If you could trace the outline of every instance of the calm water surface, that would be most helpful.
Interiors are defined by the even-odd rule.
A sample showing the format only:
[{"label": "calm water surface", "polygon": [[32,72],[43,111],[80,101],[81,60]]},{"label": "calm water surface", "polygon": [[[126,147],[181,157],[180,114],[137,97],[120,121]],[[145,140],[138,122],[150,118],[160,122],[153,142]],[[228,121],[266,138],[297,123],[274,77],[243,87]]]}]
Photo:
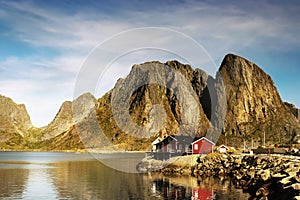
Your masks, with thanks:
[{"label": "calm water surface", "polygon": [[229,180],[223,180],[211,178],[198,180],[198,179],[190,176],[168,177],[155,173],[147,174],[127,173],[116,170],[106,166],[106,165],[123,167],[130,169],[145,155],[141,154],[130,154],[129,159],[126,153],[126,160],[124,154],[99,154],[105,165],[87,154],[64,153],[48,152],[0,152],[0,199],[67,199],[226,199],[247,199],[249,196],[240,190],[235,189]]}]

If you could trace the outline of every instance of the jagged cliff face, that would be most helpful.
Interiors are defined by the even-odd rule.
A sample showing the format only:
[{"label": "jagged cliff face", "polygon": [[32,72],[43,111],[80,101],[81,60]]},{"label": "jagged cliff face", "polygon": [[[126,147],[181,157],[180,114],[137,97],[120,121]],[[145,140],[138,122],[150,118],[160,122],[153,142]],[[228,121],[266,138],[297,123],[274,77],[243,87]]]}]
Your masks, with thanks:
[{"label": "jagged cliff face", "polygon": [[41,136],[41,140],[47,140],[57,136],[62,133],[69,129],[73,124],[72,104],[72,103],[73,102],[67,101],[63,103],[53,121],[42,131]]},{"label": "jagged cliff face", "polygon": [[297,109],[295,105],[287,102],[284,102],[285,105],[289,108],[292,113],[298,120],[299,122],[300,116],[300,110],[298,108]]},{"label": "jagged cliff face", "polygon": [[[29,129],[33,127],[32,122],[31,124],[30,118],[28,114],[24,104],[18,104],[14,103],[11,99],[4,96],[0,95],[0,106],[1,114],[0,112],[1,120],[6,120],[8,123],[6,125],[11,127],[10,131],[14,131],[19,133],[20,135],[25,136],[28,132]],[[5,124],[1,124],[1,128],[5,127]]]},{"label": "jagged cliff face", "polygon": [[[217,130],[222,130],[222,134],[218,142],[223,144],[226,134],[226,142],[234,146],[240,146],[245,140],[249,146],[252,139],[255,145],[262,145],[264,132],[266,137],[266,144],[287,143],[291,142],[296,136],[299,131],[299,124],[295,116],[291,111],[296,110],[288,108],[281,98],[270,76],[253,63],[241,57],[231,54],[225,57],[215,78],[209,76],[200,69],[193,69],[188,65],[184,65],[175,61],[170,61],[166,63],[152,62],[136,65],[132,68],[131,72],[125,80],[119,79],[114,89],[98,100],[98,117],[106,135],[116,144],[133,142],[135,144],[142,141],[135,140],[130,136],[126,136],[126,132],[132,135],[142,135],[141,130],[151,134],[159,129],[159,134],[154,136],[160,136],[174,134],[178,134],[182,119],[195,115],[197,111],[194,108],[190,110],[180,110],[180,108],[192,105],[195,103],[188,99],[184,92],[179,95],[184,97],[184,101],[174,95],[174,91],[185,91],[189,89],[185,84],[190,86],[195,93],[197,98],[200,117],[201,120],[194,125],[199,128],[189,131],[198,135],[204,135],[207,131],[210,125],[217,127]],[[144,72],[153,67],[154,72],[156,67],[163,68],[168,66],[181,74],[187,82],[179,81],[174,81],[175,74],[164,77],[165,78]],[[128,110],[132,121],[128,120],[125,116],[125,112],[112,112],[113,93],[119,88],[117,94],[119,99],[125,100],[129,99],[128,106],[116,106],[116,110],[122,110],[123,107]],[[158,104],[162,106],[160,110],[164,109],[166,113],[155,113],[159,121],[151,121],[151,113],[153,106]],[[159,84],[142,84],[138,82],[137,85],[143,85],[140,87],[135,86],[137,79],[146,82],[152,80],[157,83],[160,79],[168,87],[163,87]],[[145,129],[130,129],[128,124],[132,123]],[[122,122],[116,122],[115,115],[119,113]],[[165,119],[165,123],[162,129],[158,128]],[[126,88],[135,88],[134,92],[126,90]],[[217,142],[218,136],[212,139]],[[130,98],[123,94],[131,94]],[[115,105],[121,105],[118,101]],[[151,133],[151,129],[156,130]]]},{"label": "jagged cliff face", "polygon": [[27,112],[24,104],[18,104],[14,103],[11,99],[1,95],[0,96],[0,143],[6,143],[6,142],[10,145],[15,146],[13,145],[18,145],[22,142],[23,138],[28,136],[30,131],[33,127],[32,122],[31,124],[30,118]]},{"label": "jagged cliff face", "polygon": [[[77,132],[76,125],[80,123],[88,114],[83,109],[87,110],[92,107],[95,106],[96,100],[91,94],[87,93],[82,95],[72,102],[68,101],[64,102],[52,122],[43,128],[37,128],[33,126],[25,107],[23,104],[19,105],[15,103],[9,98],[0,95],[0,149],[31,150],[29,149],[52,150],[65,150],[84,149],[85,147],[82,142],[80,137]],[[73,109],[74,104],[78,105],[80,115],[74,116]]]},{"label": "jagged cliff face", "polygon": [[[39,148],[47,150],[57,150],[80,149],[84,149],[85,147],[81,140],[82,140],[78,134],[78,127],[81,122],[86,118],[87,118],[89,114],[94,108],[96,101],[95,97],[89,93],[85,93],[73,101],[67,101],[63,103],[54,119],[40,134],[40,141],[35,145]],[[80,129],[81,131],[84,129]]]},{"label": "jagged cliff face", "polygon": [[208,76],[206,73],[198,69],[194,70],[188,65],[184,65],[176,61],[170,61],[166,63],[150,62],[139,65],[134,65],[129,75],[124,79],[119,79],[114,88],[108,93],[98,100],[97,115],[99,119],[100,126],[109,139],[110,137],[112,142],[120,148],[138,149],[152,148],[148,145],[158,136],[162,136],[174,134],[197,136],[205,134],[209,127],[209,121],[204,111],[200,102],[201,97],[205,89]]},{"label": "jagged cliff face", "polygon": [[[248,61],[245,59],[235,55],[229,54],[224,59],[221,65],[219,72],[223,79],[225,87],[227,102],[227,111],[224,129],[224,132],[228,135],[235,136],[239,136],[247,140],[254,137],[254,140],[261,144],[261,139],[265,131],[267,143],[284,143],[289,141],[296,133],[299,128],[299,125],[296,118],[282,101],[271,77],[253,63]],[[227,137],[229,142],[230,140],[234,137]]]},{"label": "jagged cliff face", "polygon": [[[129,75],[124,79],[119,79],[113,89],[99,99],[95,99],[91,94],[84,94],[72,102],[68,101],[63,103],[59,111],[53,121],[43,129],[38,129],[32,126],[24,105],[18,105],[8,98],[0,96],[0,148],[12,148],[16,147],[26,149],[57,150],[92,148],[100,149],[113,146],[119,148],[129,150],[145,150],[151,148],[151,143],[156,137],[174,134],[197,136],[207,135],[210,139],[216,142],[239,146],[245,141],[249,144],[253,138],[255,145],[261,145],[264,132],[266,136],[266,143],[288,143],[294,139],[299,132],[298,111],[292,104],[283,103],[275,86],[270,76],[253,63],[235,55],[229,54],[224,59],[215,79],[199,69],[194,69],[189,65],[185,65],[175,61],[169,61],[165,63],[151,62],[133,66]],[[223,133],[218,141],[214,132]]]}]

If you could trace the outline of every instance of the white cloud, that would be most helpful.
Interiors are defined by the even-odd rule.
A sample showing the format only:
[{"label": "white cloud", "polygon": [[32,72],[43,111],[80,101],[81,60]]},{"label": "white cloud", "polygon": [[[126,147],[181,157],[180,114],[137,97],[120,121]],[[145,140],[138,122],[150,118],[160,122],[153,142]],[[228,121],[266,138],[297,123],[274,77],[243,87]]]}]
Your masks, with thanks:
[{"label": "white cloud", "polygon": [[[0,94],[3,94],[11,98],[16,102],[25,104],[30,115],[33,123],[38,126],[43,126],[50,122],[53,118],[58,110],[61,103],[67,99],[71,100],[73,95],[73,89],[75,81],[76,73],[75,71],[66,71],[62,68],[56,66],[69,65],[73,63],[68,61],[68,59],[59,59],[54,62],[52,61],[47,61],[47,58],[43,58],[45,62],[36,61],[32,58],[28,60],[24,60],[14,57],[10,57],[0,63],[1,72],[0,77]],[[71,69],[71,67],[67,67],[67,69]]]},{"label": "white cloud", "polygon": [[[289,23],[295,23],[286,19],[285,14],[276,6],[262,5],[266,10],[265,14],[258,10],[247,10],[236,5],[224,4],[218,6],[201,2],[189,1],[185,4],[178,4],[170,5],[169,9],[163,8],[150,10],[146,12],[131,10],[123,12],[125,20],[114,18],[103,13],[96,13],[94,9],[90,12],[78,12],[75,14],[66,14],[50,8],[41,8],[29,3],[6,3],[10,9],[17,12],[11,12],[7,11],[7,18],[13,25],[14,31],[22,41],[27,42],[33,45],[50,47],[65,51],[79,52],[85,54],[100,42],[112,35],[127,29],[144,26],[164,26],[187,33],[209,48],[211,46],[216,47],[215,43],[212,39],[216,39],[220,49],[233,49],[246,47],[250,45],[259,45],[269,38],[286,43],[295,45],[295,43],[299,44],[295,31],[287,31],[291,28],[300,32],[299,28],[295,27]],[[277,12],[276,17],[266,14],[269,10],[273,10]],[[267,48],[282,48],[282,45],[272,45]]]},{"label": "white cloud", "polygon": [[[157,7],[157,9],[148,9],[140,11],[136,9],[124,10],[117,16],[97,11],[97,9],[84,9],[84,12],[76,11],[71,14],[51,7],[42,7],[32,2],[20,2],[2,1],[0,9],[0,19],[11,27],[3,33],[37,48],[49,48],[58,53],[54,56],[42,55],[35,56],[30,55],[23,57],[10,57],[0,62],[1,76],[0,92],[12,97],[21,102],[25,98],[35,124],[42,124],[50,120],[49,116],[54,116],[58,106],[63,100],[72,98],[76,76],[91,50],[106,39],[124,30],[146,26],[157,26],[171,28],[189,35],[206,48],[214,60],[219,60],[230,51],[238,52],[248,48],[264,48],[266,52],[274,49],[291,48],[300,45],[298,37],[300,30],[299,20],[286,17],[297,11],[292,9],[289,13],[284,13],[282,9],[275,5],[261,4],[265,11],[253,9],[253,5],[241,7],[225,3],[214,5],[207,3],[195,1],[187,1],[183,3]],[[104,78],[103,86],[99,86],[97,93],[101,94],[113,86],[118,76],[127,73],[133,63],[142,62],[145,58],[153,60],[164,59],[158,54],[145,53],[141,51],[137,60],[132,55],[122,59],[122,64],[116,62],[114,68]],[[167,37],[158,35],[155,44],[166,44],[165,49],[183,48],[188,55],[193,55],[193,51],[184,43],[178,43]],[[116,41],[125,47],[140,42],[138,37],[133,42],[132,38],[121,41]],[[101,55],[108,58],[109,50],[118,50],[113,48],[107,48],[107,55]],[[105,67],[102,62],[95,62],[98,67]]]},{"label": "white cloud", "polygon": [[2,12],[6,13],[5,17],[1,17],[13,24],[12,29],[13,29],[12,34],[19,38],[22,41],[38,47],[49,47],[68,52],[68,51],[86,53],[103,40],[111,35],[131,27],[131,26],[125,23],[120,23],[116,21],[108,21],[101,13],[97,15],[97,19],[89,19],[88,15],[93,15],[93,13],[85,13],[74,15],[70,15],[46,8],[41,8],[27,2],[22,2],[18,3],[14,2],[7,2],[4,4],[10,8],[6,12],[3,8]]},{"label": "white cloud", "polygon": [[[47,124],[52,120],[59,108],[62,102],[69,98],[69,94],[58,94],[59,90],[56,90],[54,84],[50,87],[46,83],[46,85],[34,80],[22,80],[4,81],[0,80],[1,89],[0,87],[0,93],[11,98],[18,103],[25,104],[28,112],[34,125],[39,126],[43,126]],[[44,91],[40,89],[44,87]]]}]

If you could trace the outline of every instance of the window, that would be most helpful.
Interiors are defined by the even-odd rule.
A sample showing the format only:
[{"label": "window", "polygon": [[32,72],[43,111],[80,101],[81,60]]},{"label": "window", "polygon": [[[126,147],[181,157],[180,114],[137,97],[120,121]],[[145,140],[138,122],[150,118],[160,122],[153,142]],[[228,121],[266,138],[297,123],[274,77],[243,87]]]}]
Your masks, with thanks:
[{"label": "window", "polygon": [[169,144],[167,146],[167,152],[172,152],[172,146],[173,145]]},{"label": "window", "polygon": [[195,144],[194,147],[195,150],[198,150],[198,144]]}]

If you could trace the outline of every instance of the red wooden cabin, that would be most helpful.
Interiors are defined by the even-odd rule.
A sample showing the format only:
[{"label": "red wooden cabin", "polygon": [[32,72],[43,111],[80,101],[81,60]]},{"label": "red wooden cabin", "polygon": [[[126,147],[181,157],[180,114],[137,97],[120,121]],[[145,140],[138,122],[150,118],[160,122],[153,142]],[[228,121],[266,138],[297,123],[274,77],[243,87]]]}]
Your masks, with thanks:
[{"label": "red wooden cabin", "polygon": [[213,149],[213,146],[216,144],[205,137],[203,137],[197,140],[192,143],[192,153],[195,154],[205,154],[212,153]]},{"label": "red wooden cabin", "polygon": [[167,153],[184,153],[189,151],[191,143],[193,140],[193,138],[189,136],[170,136],[166,136],[166,137],[160,141],[155,141],[152,143],[154,147],[153,146],[154,151]]}]

